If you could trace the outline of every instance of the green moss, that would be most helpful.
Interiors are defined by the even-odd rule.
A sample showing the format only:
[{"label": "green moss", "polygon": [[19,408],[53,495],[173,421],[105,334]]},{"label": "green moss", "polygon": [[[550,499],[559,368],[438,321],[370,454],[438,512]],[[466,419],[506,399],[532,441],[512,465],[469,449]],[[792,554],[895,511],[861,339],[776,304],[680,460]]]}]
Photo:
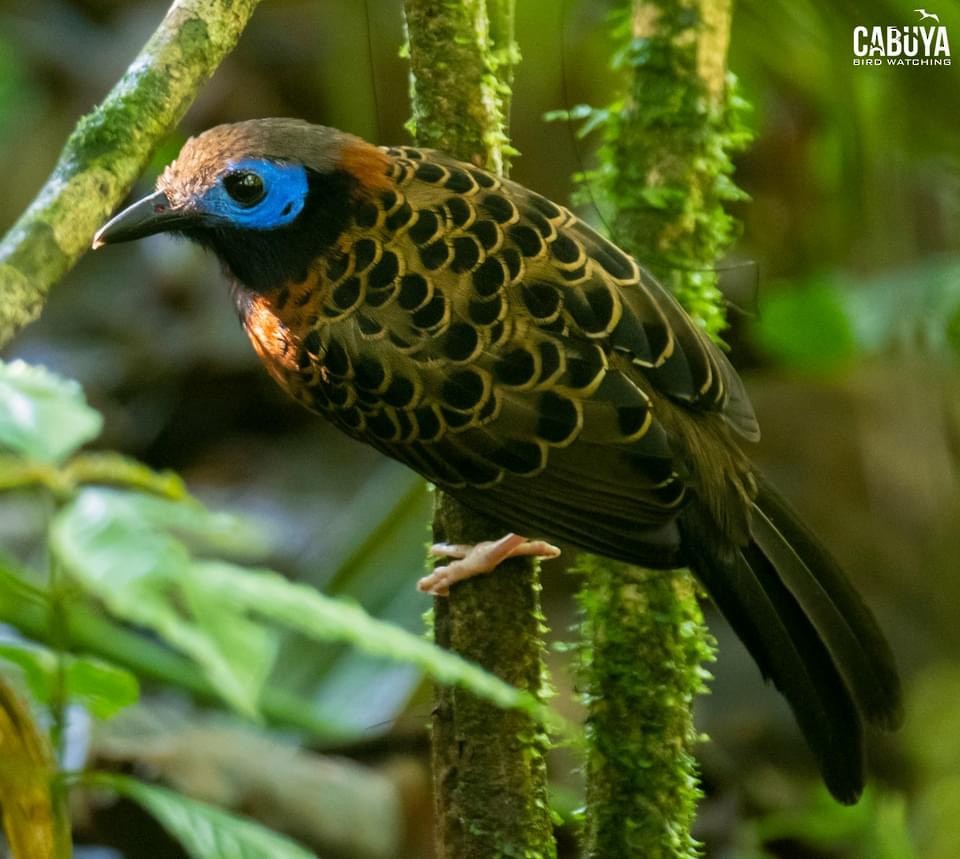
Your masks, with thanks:
[{"label": "green moss", "polygon": [[580,651],[580,671],[588,710],[587,733],[589,745],[586,838],[590,856],[690,857],[698,855],[699,846],[690,833],[700,794],[694,749],[699,737],[692,722],[693,699],[704,690],[708,674],[702,666],[713,659],[713,639],[705,632],[693,581],[687,574],[645,571],[607,560],[585,556],[578,560],[577,569],[586,579],[579,596],[585,643]]},{"label": "green moss", "polygon": [[[436,688],[433,727],[433,759],[439,839],[448,856],[482,859],[493,856],[547,859],[556,855],[547,796],[545,754],[549,741],[542,727],[526,713],[500,709],[462,689]],[[436,601],[435,626],[437,643],[476,663],[515,686],[545,698],[543,647],[545,623],[540,604],[539,574],[536,563],[521,558],[506,561],[492,575],[476,577],[458,586],[449,598]],[[437,492],[434,537],[437,541],[473,543],[502,536],[501,527],[463,507],[448,495]]]},{"label": "green moss", "polygon": [[[613,238],[663,281],[715,339],[726,323],[714,265],[737,235],[738,225],[723,206],[744,196],[732,182],[731,153],[746,145],[745,104],[737,95],[735,80],[725,70],[726,39],[729,32],[729,4],[724,0],[652,0],[633,3],[623,2],[614,21],[614,68],[624,73],[625,91],[606,108],[570,110],[566,116],[602,133],[597,168],[581,176],[581,197],[596,198],[612,224]],[[692,720],[693,703],[709,676],[703,665],[713,659],[713,640],[703,623],[694,581],[688,573],[645,571],[601,559],[583,558],[578,564],[585,577],[580,596],[586,643],[581,651],[581,674],[588,714],[587,854],[592,857],[692,857],[700,853],[691,831],[700,793],[694,751],[699,739]]]},{"label": "green moss", "polygon": [[725,327],[722,296],[718,289],[714,266],[738,235],[739,223],[723,209],[725,204],[746,198],[733,182],[731,154],[744,148],[752,137],[746,123],[748,104],[738,95],[735,77],[727,72],[719,82],[702,77],[703,35],[699,25],[701,14],[712,2],[645,2],[644,7],[658,11],[653,28],[639,36],[630,3],[625,3],[615,17],[614,36],[617,46],[612,64],[629,78],[625,94],[608,106],[587,111],[583,125],[603,129],[597,168],[583,175],[580,199],[597,197],[602,209],[611,213],[614,238],[663,280],[713,337]]},{"label": "green moss", "polygon": [[206,21],[199,17],[192,17],[181,25],[178,38],[184,61],[188,63],[201,61],[210,54],[212,43],[209,29]]},{"label": "green moss", "polygon": [[15,235],[17,240],[8,259],[0,264],[0,283],[2,287],[3,300],[0,304],[0,332],[16,331],[38,316],[42,307],[44,294],[36,289],[37,280],[54,280],[70,261],[57,242],[52,225],[38,219],[24,223]]},{"label": "green moss", "polygon": [[[439,853],[464,859],[495,857],[550,859],[556,855],[548,800],[545,757],[549,737],[529,714],[499,710],[463,690],[437,688],[433,724],[433,764]],[[488,31],[487,0],[407,0],[405,5],[413,114],[407,127],[418,144],[444,150],[455,156],[503,173],[510,152],[505,122],[509,99],[509,71],[517,56],[512,41],[513,0],[492,0],[489,8],[497,25],[494,36]],[[507,681],[542,698],[549,694],[543,655],[544,618],[540,606],[539,570],[530,559],[511,559],[490,576],[477,577],[456,587],[449,599],[438,600],[435,613],[436,642],[476,662]],[[466,509],[447,495],[437,492],[434,539],[460,543],[474,543],[503,536],[500,526]]]},{"label": "green moss", "polygon": [[406,128],[420,145],[441,149],[497,172],[503,170],[506,141],[504,110],[509,88],[503,75],[508,68],[503,61],[504,53],[495,49],[490,37],[485,0],[464,0],[458,3],[439,0],[417,0],[404,5],[408,33],[413,34],[406,49],[411,61],[411,92],[412,114]]}]

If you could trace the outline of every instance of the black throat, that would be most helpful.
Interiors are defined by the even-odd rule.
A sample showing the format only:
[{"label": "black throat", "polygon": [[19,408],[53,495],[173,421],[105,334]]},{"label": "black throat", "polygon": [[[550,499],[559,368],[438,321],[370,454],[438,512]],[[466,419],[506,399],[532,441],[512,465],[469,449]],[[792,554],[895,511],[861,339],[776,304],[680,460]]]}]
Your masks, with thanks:
[{"label": "black throat", "polygon": [[249,290],[262,294],[305,280],[311,263],[326,254],[353,219],[353,200],[358,182],[347,171],[333,171],[324,175],[308,169],[308,190],[304,208],[292,223],[274,230],[240,229],[222,225],[208,225],[185,232],[188,237],[213,250],[236,280]]}]

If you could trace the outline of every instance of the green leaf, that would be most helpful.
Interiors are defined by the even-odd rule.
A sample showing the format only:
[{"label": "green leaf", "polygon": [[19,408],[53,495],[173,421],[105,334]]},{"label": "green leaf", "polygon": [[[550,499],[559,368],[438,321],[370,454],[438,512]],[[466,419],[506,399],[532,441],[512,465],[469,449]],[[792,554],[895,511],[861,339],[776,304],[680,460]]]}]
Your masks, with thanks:
[{"label": "green leaf", "polygon": [[[324,550],[323,560],[304,558],[305,565],[325,574],[309,580],[331,596],[347,597],[361,604],[375,617],[401,626],[418,635],[422,632],[423,596],[411,585],[423,571],[425,526],[431,516],[432,496],[423,480],[390,462],[384,462],[361,492],[327,525],[336,535]],[[371,724],[386,732],[422,682],[424,673],[414,666],[371,656],[347,645],[318,647],[316,641],[294,630],[287,633],[270,683],[292,691],[311,702],[311,712],[337,728],[342,737],[369,735]]]},{"label": "green leaf", "polygon": [[0,659],[17,666],[22,672],[28,688],[35,699],[45,704],[50,702],[56,668],[56,655],[46,648],[24,642],[4,641],[0,643]]},{"label": "green leaf", "polygon": [[186,579],[181,583],[185,604],[205,636],[212,642],[218,656],[208,661],[206,672],[212,683],[224,693],[225,697],[249,715],[257,715],[259,699],[272,667],[279,645],[279,637],[276,631],[246,616],[245,612],[235,610],[231,604],[224,602],[219,592],[205,581],[201,565],[193,563]]},{"label": "green leaf", "polygon": [[762,842],[784,839],[797,839],[807,843],[825,846],[832,846],[855,841],[860,833],[870,825],[875,809],[876,795],[872,787],[867,789],[856,806],[843,806],[834,801],[818,784],[811,791],[805,802],[786,809],[771,812],[757,822],[757,831]]},{"label": "green leaf", "polygon": [[856,806],[842,806],[834,801],[823,786],[817,784],[805,802],[788,809],[773,812],[756,822],[756,829],[761,842],[788,840],[829,851],[844,847],[849,855],[868,856],[872,859],[911,859],[917,854],[911,843],[909,830],[906,824],[905,801],[902,795],[869,785]]},{"label": "green leaf", "polygon": [[519,690],[464,659],[392,624],[374,618],[361,607],[345,600],[327,597],[308,586],[291,582],[269,570],[250,571],[225,562],[197,562],[197,572],[211,592],[218,592],[221,602],[232,604],[236,610],[253,612],[319,641],[347,643],[368,654],[414,665],[439,682],[450,685],[458,685],[503,708],[523,709],[557,727],[566,728],[559,717],[525,691]]},{"label": "green leaf", "polygon": [[518,690],[478,667],[404,629],[374,618],[356,604],[326,597],[309,586],[291,583],[273,571],[246,569],[225,561],[193,559],[186,545],[169,530],[208,536],[214,515],[197,505],[191,507],[159,498],[99,488],[87,488],[56,516],[51,531],[51,546],[62,565],[117,616],[158,632],[167,642],[196,661],[224,699],[240,711],[252,716],[276,652],[277,632],[261,622],[266,619],[316,640],[349,644],[367,654],[418,667],[440,683],[457,684],[502,707],[523,709],[559,727],[560,719],[528,693]]},{"label": "green leaf", "polygon": [[117,617],[158,632],[171,646],[192,658],[201,667],[221,696],[239,711],[254,717],[257,713],[257,702],[276,651],[276,634],[208,592],[188,548],[180,536],[191,537],[208,547],[251,549],[250,527],[233,517],[211,513],[198,504],[184,504],[149,495],[99,488],[86,488],[57,514],[51,528],[51,548],[66,570]]},{"label": "green leaf", "polygon": [[99,434],[102,424],[102,417],[86,403],[82,390],[77,383],[57,376],[40,367],[35,367],[20,361],[9,363],[0,362],[0,446],[29,457],[49,462],[59,462]]},{"label": "green leaf", "polygon": [[68,697],[84,704],[95,717],[102,719],[107,719],[126,707],[133,705],[139,698],[139,684],[135,675],[120,667],[92,657],[68,657],[66,686]]},{"label": "green leaf", "polygon": [[583,104],[578,104],[568,110],[564,109],[559,109],[545,112],[543,116],[544,121],[548,122],[567,121],[579,121],[591,117],[596,113],[606,114],[606,111],[598,111],[589,105]]},{"label": "green leaf", "polygon": [[[87,604],[87,600],[75,598],[64,605],[71,641],[85,651],[96,654],[114,664],[126,667],[140,677],[158,681],[209,698],[218,694],[208,677],[196,663],[169,648],[153,634],[136,632],[120,622],[107,617]],[[50,633],[50,601],[45,591],[28,583],[23,577],[31,575],[3,556],[0,550],[0,621],[14,626],[31,639],[42,640]],[[332,724],[302,695],[293,694],[287,690],[269,686],[263,690],[259,702],[261,713],[273,722],[332,742],[355,737],[356,730],[345,733],[339,718]]]},{"label": "green leaf", "polygon": [[91,484],[110,485],[161,496],[174,501],[193,502],[183,481],[176,473],[169,471],[158,472],[135,460],[114,452],[90,452],[77,455],[60,471],[73,485]]},{"label": "green leaf", "polygon": [[91,784],[108,788],[142,806],[179,842],[193,859],[317,859],[314,854],[286,837],[271,831],[260,824],[225,812],[213,806],[186,797],[171,790],[147,784],[125,776],[109,774],[96,774],[83,780]]},{"label": "green leaf", "polygon": [[[67,699],[83,704],[96,718],[107,719],[139,699],[139,685],[135,676],[125,669],[93,657],[79,657],[65,654],[60,657],[64,662],[63,691]],[[61,681],[59,675],[58,655],[46,647],[27,641],[7,639],[0,641],[0,658],[16,665],[21,669],[31,694],[40,703],[49,705],[58,691],[57,686]]]}]

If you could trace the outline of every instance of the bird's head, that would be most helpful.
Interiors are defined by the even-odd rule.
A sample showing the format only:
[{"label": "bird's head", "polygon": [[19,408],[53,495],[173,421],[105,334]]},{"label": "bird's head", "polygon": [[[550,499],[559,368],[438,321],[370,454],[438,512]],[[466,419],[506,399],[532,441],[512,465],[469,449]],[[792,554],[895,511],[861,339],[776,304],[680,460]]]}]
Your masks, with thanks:
[{"label": "bird's head", "polygon": [[236,278],[251,289],[264,290],[296,278],[348,227],[353,201],[388,186],[388,158],[379,149],[337,130],[291,119],[260,119],[215,127],[187,141],[176,159],[158,178],[155,192],[123,210],[97,232],[92,247],[132,240],[162,232],[176,232],[215,250]]}]

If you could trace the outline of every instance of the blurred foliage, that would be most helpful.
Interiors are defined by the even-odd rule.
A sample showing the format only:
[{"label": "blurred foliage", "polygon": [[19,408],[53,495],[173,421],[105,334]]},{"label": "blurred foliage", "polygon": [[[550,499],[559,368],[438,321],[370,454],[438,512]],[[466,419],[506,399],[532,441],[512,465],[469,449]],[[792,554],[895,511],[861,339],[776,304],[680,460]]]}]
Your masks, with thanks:
[{"label": "blurred foliage", "polygon": [[132,673],[118,666],[93,657],[75,657],[56,652],[33,642],[5,637],[0,639],[0,659],[13,664],[21,670],[33,701],[46,706],[53,706],[57,697],[62,695],[66,700],[78,702],[97,718],[107,719],[139,700],[139,683]]},{"label": "blurred foliage", "polygon": [[784,289],[773,293],[764,301],[762,315],[753,329],[754,340],[769,355],[781,363],[801,370],[822,372],[842,367],[856,358],[857,348],[852,322],[843,304],[843,298],[837,287],[829,282],[814,280],[796,289]]},{"label": "blurred foliage", "polygon": [[956,361],[960,354],[960,256],[939,259],[935,258],[919,266],[859,279],[839,275],[816,277],[803,281],[792,288],[782,285],[763,300],[761,314],[752,328],[752,340],[771,358],[786,366],[810,372],[840,371],[863,356],[877,356],[892,352],[925,354],[936,360]]},{"label": "blurred foliage", "polygon": [[[903,798],[897,795],[881,794],[873,790],[867,791],[856,807],[841,807],[819,786],[812,794],[805,806],[773,813],[760,820],[754,829],[758,843],[774,844],[789,841],[806,843],[817,849],[829,852],[844,850],[852,855],[868,856],[872,859],[911,859],[915,854],[908,832]],[[764,851],[759,855],[772,856],[776,852]]]},{"label": "blurred foliage", "polygon": [[960,806],[960,736],[956,729],[960,715],[960,666],[956,662],[940,661],[927,667],[918,678],[915,685],[913,719],[906,727],[905,741],[920,766],[917,794],[912,812],[918,854],[926,859],[949,859],[960,854],[960,822],[957,818],[957,810]]},{"label": "blurred foliage", "polygon": [[96,774],[85,779],[86,784],[107,788],[120,795],[132,799],[145,808],[185,847],[191,859],[209,859],[216,857],[235,859],[316,859],[313,854],[286,838],[207,804],[188,799],[172,791],[119,775]]},{"label": "blurred foliage", "polygon": [[41,368],[32,367],[22,362],[16,362],[6,367],[0,378],[0,435],[4,447],[33,459],[49,462],[58,462],[100,433],[102,422],[100,416],[86,404],[79,385],[67,383],[47,373]]},{"label": "blurred foliage", "polygon": [[[916,854],[942,859],[960,854],[960,826],[951,725],[956,723],[958,631],[960,380],[957,370],[960,207],[958,67],[857,68],[850,65],[853,26],[912,25],[917,14],[892,0],[740,0],[735,5],[730,63],[753,110],[754,144],[735,159],[735,179],[751,199],[735,205],[744,233],[719,275],[724,289],[741,273],[759,273],[732,301],[731,359],[743,369],[765,433],[757,460],[820,530],[881,616],[911,689],[903,734],[870,741],[878,786],[865,808],[880,830],[897,835],[898,795],[906,798],[906,827]],[[219,700],[206,673],[156,635],[111,619],[92,599],[59,601],[29,569],[41,569],[51,495],[68,499],[92,481],[102,488],[122,463],[144,462],[135,485],[149,494],[173,498],[184,487],[164,469],[176,469],[211,509],[231,509],[272,537],[262,564],[335,595],[352,597],[374,615],[419,635],[425,603],[412,588],[421,571],[430,499],[421,482],[287,402],[258,365],[240,329],[214,263],[185,244],[158,239],[89,256],[53,294],[41,321],[20,335],[13,354],[78,379],[105,422],[95,450],[49,465],[6,456],[2,473],[46,490],[0,494],[0,543],[16,556],[0,562],[0,617],[46,645],[52,617],[65,617],[77,659],[97,657],[136,673],[148,707],[157,688],[173,684],[208,704]],[[187,136],[219,122],[264,115],[297,115],[387,143],[404,141],[408,107],[399,0],[272,0],[262,5],[239,47],[213,78],[178,133],[153,160],[157,172]],[[105,94],[165,11],[167,0],[8,0],[0,5],[0,155],[6,167],[0,224],[9,225],[43,182],[75,120]],[[712,695],[703,700],[698,722],[713,738],[701,751],[709,795],[701,806],[699,834],[710,856],[738,858],[761,849],[774,856],[856,859],[872,855],[858,835],[828,845],[814,837],[838,812],[816,798],[807,759],[787,714],[716,617],[711,618],[721,644]],[[515,79],[511,136],[522,155],[513,161],[513,178],[559,201],[568,200],[574,174],[592,168],[596,134],[578,139],[572,126],[542,123],[544,112],[608,103],[617,72],[609,71],[608,0],[526,0],[517,6],[517,38],[523,58]],[[279,645],[259,707],[268,725],[293,726],[314,742],[371,760],[372,748],[403,751],[428,715],[418,668],[312,638],[270,622]],[[547,579],[543,598],[552,629],[565,630],[573,621],[569,580]],[[581,786],[569,755],[555,761],[556,791],[574,806]],[[567,716],[577,718],[564,654],[551,666]],[[960,2],[941,0],[935,10],[960,51]],[[428,830],[429,796],[407,810],[410,831]],[[762,820],[802,808],[790,833],[764,830]],[[127,459],[99,458],[102,450],[120,451]]]},{"label": "blurred foliage", "polygon": [[[0,448],[12,454],[0,460],[0,487],[48,492],[56,506],[46,530],[47,595],[50,605],[47,637],[57,651],[14,637],[0,643],[0,659],[19,667],[35,703],[49,707],[61,756],[67,704],[81,704],[96,718],[108,718],[139,699],[139,683],[129,671],[102,659],[67,654],[72,645],[67,606],[92,600],[112,617],[142,632],[150,631],[197,666],[213,692],[240,714],[259,721],[260,705],[279,646],[279,628],[288,627],[314,640],[346,643],[369,654],[414,666],[438,682],[458,684],[499,706],[525,709],[558,725],[558,720],[533,698],[421,637],[370,616],[357,604],[324,596],[310,586],[294,583],[269,570],[245,568],[217,556],[256,558],[264,553],[264,538],[255,524],[238,517],[209,511],[167,475],[151,475],[148,468],[104,455],[95,459],[101,468],[83,470],[78,448],[100,432],[101,416],[87,405],[80,386],[39,368],[18,362],[0,365],[0,395],[6,407],[0,425]],[[195,857],[306,856],[305,852],[259,828],[174,794],[121,778],[103,776],[95,781],[139,802],[161,820]],[[21,580],[24,588],[40,587],[43,570],[31,571],[11,561],[3,575]],[[15,599],[0,616],[23,633],[35,633]],[[92,635],[83,644],[124,662],[124,657]],[[298,707],[309,712],[310,702],[301,700]],[[94,484],[103,482],[118,484],[114,489]]]}]

